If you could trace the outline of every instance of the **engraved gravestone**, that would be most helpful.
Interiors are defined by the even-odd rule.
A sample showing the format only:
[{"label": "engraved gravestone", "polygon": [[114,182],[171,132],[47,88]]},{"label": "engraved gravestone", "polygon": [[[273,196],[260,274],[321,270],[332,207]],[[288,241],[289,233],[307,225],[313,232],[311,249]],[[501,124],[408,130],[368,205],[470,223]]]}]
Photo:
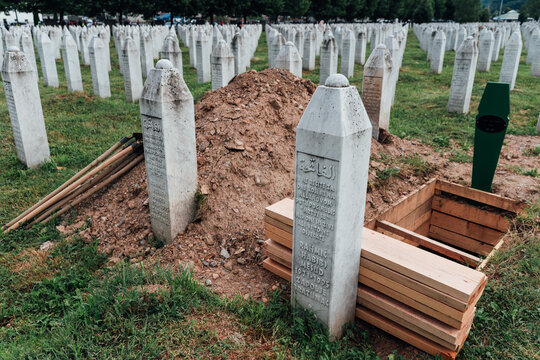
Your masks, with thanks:
[{"label": "engraved gravestone", "polygon": [[178,70],[182,76],[183,72],[182,53],[176,38],[171,36],[167,36],[163,42],[163,46],[161,50],[161,55],[162,59],[167,59],[174,65],[172,66]]},{"label": "engraved gravestone", "polygon": [[140,63],[140,56],[135,41],[129,36],[124,43],[124,47],[122,51],[122,60],[124,63],[124,83],[126,102],[136,102],[140,98],[143,88],[141,64]]},{"label": "engraved gravestone", "polygon": [[490,68],[492,55],[493,51],[494,37],[492,32],[484,28],[480,35],[478,45],[478,53],[479,51],[477,66],[479,72],[489,72]]},{"label": "engraved gravestone", "polygon": [[107,98],[111,96],[109,78],[105,57],[106,53],[104,49],[104,45],[102,41],[99,37],[95,36],[91,40],[88,48],[90,61],[93,89],[95,95],[103,98]]},{"label": "engraved gravestone", "polygon": [[360,30],[357,34],[356,40],[355,53],[355,63],[357,64],[364,65],[366,56],[366,47],[367,41],[366,34],[364,30]]},{"label": "engraved gravestone", "polygon": [[211,50],[211,41],[210,36],[205,33],[204,31],[200,31],[196,42],[197,60],[197,82],[200,83],[211,82],[211,66],[210,62]]},{"label": "engraved gravestone", "polygon": [[212,55],[212,91],[222,87],[227,86],[229,82],[234,76],[234,57],[227,43],[223,40],[219,40],[213,50]]},{"label": "engraved gravestone", "polygon": [[148,77],[150,70],[154,67],[153,52],[152,38],[150,33],[141,33],[140,40],[141,43],[140,46],[141,57],[142,73],[144,77]]},{"label": "engraved gravestone", "polygon": [[446,45],[446,37],[444,31],[437,31],[437,35],[435,37],[433,45],[430,70],[436,74],[441,74],[443,66],[444,57]]},{"label": "engraved gravestone", "polygon": [[[38,72],[33,43],[31,37],[27,34],[23,32],[20,39],[21,51],[24,52],[25,56],[33,69],[35,74],[36,81],[38,81]],[[0,53],[0,58],[2,57],[3,52]],[[1,59],[0,61],[0,67],[1,65]]]},{"label": "engraved gravestone", "polygon": [[240,32],[236,32],[231,42],[232,51],[234,58],[234,69],[236,75],[240,74],[246,71],[244,56],[245,51],[244,50],[244,41],[243,37]]},{"label": "engraved gravestone", "polygon": [[281,47],[285,45],[285,39],[282,34],[278,33],[277,33],[273,39],[271,43],[271,48],[269,60],[269,67],[272,68],[276,67],[275,63],[278,55],[281,49]]},{"label": "engraved gravestone", "polygon": [[510,90],[514,89],[517,74],[522,50],[522,42],[521,35],[519,31],[515,31],[510,37],[506,44],[500,73],[499,82],[504,82],[510,84]]},{"label": "engraved gravestone", "polygon": [[322,45],[321,49],[320,62],[320,82],[321,84],[325,83],[327,78],[331,75],[337,73],[338,57],[338,49],[336,41],[332,34],[325,34]]},{"label": "engraved gravestone", "polygon": [[384,44],[379,44],[370,55],[364,67],[362,95],[362,100],[372,125],[373,137],[378,140],[380,129],[388,130],[391,106],[391,87],[390,80],[393,64],[390,53]]},{"label": "engraved gravestone", "polygon": [[41,63],[42,70],[44,81],[44,85],[57,88],[59,85],[58,77],[53,45],[46,33],[42,33],[39,39],[41,48],[41,52],[39,52]]},{"label": "engraved gravestone", "polygon": [[315,51],[316,43],[316,30],[310,29],[306,31],[304,42],[304,45],[302,61],[302,65],[303,69],[308,70],[314,70],[315,66],[316,50]]},{"label": "engraved gravestone", "polygon": [[18,159],[28,167],[33,168],[49,160],[50,156],[48,143],[38,85],[35,79],[35,74],[30,63],[27,60],[25,54],[15,47],[12,47],[6,52],[2,68],[2,79],[15,142]]},{"label": "engraved gravestone", "polygon": [[169,60],[163,59],[156,64],[156,68],[151,70],[145,84],[140,101],[141,121],[148,186],[149,202],[152,230],[157,239],[167,242],[172,241],[177,234],[185,229],[193,217],[195,209],[195,195],[197,188],[197,168],[194,107],[193,98],[179,71],[175,68]]},{"label": "engraved gravestone", "polygon": [[65,28],[63,35],[61,48],[65,71],[68,91],[74,92],[75,91],[83,91],[83,87],[78,53],[77,46],[70,33]]},{"label": "engraved gravestone", "polygon": [[342,34],[341,43],[342,48],[341,51],[341,60],[340,73],[349,78],[353,77],[354,73],[355,53],[355,47],[356,43],[354,35],[353,30],[345,29]]},{"label": "engraved gravestone", "polygon": [[463,113],[467,113],[469,110],[470,102],[475,75],[476,63],[477,63],[478,53],[476,42],[472,36],[469,36],[461,45],[456,53],[450,92],[449,100],[447,108],[448,112]]},{"label": "engraved gravestone", "polygon": [[292,42],[288,41],[281,49],[276,59],[276,68],[286,69],[287,70],[296,76],[302,78],[302,60],[299,53],[295,46]]},{"label": "engraved gravestone", "polygon": [[341,336],[343,325],[354,320],[356,304],[362,233],[364,217],[371,139],[371,126],[357,89],[349,84],[348,80],[341,74],[334,74],[329,77],[324,85],[317,88],[303,115],[297,128],[295,167],[295,185],[292,272],[292,305],[308,309],[327,327],[331,336],[336,338]]}]

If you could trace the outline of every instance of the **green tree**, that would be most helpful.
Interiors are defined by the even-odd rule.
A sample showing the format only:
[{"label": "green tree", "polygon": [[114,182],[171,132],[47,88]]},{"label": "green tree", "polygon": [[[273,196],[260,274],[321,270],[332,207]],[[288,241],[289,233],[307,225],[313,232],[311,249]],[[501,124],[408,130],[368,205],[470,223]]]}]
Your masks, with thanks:
[{"label": "green tree", "polygon": [[481,0],[454,0],[454,5],[455,9],[454,14],[454,20],[461,23],[478,21],[479,19],[481,8]]},{"label": "green tree", "polygon": [[445,11],[442,17],[442,19],[447,20],[454,20],[454,16],[455,10],[454,1],[452,0],[446,0],[445,7]]},{"label": "green tree", "polygon": [[479,20],[482,22],[489,22],[491,18],[491,13],[488,7],[484,7],[480,12],[479,16]]},{"label": "green tree", "polygon": [[283,8],[283,15],[288,16],[295,18],[303,17],[309,9],[311,5],[311,0],[285,0]]},{"label": "green tree", "polygon": [[350,0],[312,0],[310,9],[308,13],[318,20],[324,20],[335,19],[339,17],[345,18],[346,14],[346,10]]},{"label": "green tree", "polygon": [[437,19],[444,19],[444,18],[446,11],[446,0],[434,0],[434,18]]},{"label": "green tree", "polygon": [[536,19],[540,18],[540,0],[527,0],[523,5],[521,9],[521,11],[525,13],[528,17],[531,17]]},{"label": "green tree", "polygon": [[412,20],[417,23],[421,23],[428,22],[432,21],[434,14],[434,7],[433,0],[418,0],[412,14]]}]

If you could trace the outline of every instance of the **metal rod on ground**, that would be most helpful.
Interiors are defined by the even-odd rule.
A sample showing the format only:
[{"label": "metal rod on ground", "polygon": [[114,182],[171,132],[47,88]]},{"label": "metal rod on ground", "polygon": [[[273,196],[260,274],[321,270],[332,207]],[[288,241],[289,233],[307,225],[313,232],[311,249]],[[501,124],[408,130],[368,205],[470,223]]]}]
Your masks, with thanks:
[{"label": "metal rod on ground", "polygon": [[133,137],[131,136],[129,137],[125,137],[119,141],[97,158],[73,176],[59,187],[31,207],[2,227],[2,230],[8,229],[10,227],[36,208],[42,205],[42,204],[61,191],[70,184],[85,173],[90,169],[106,158],[115,151],[122,145],[129,141]]},{"label": "metal rod on ground", "polygon": [[32,218],[43,211],[45,209],[52,204],[56,203],[60,199],[67,193],[74,189],[88,179],[112,163],[121,158],[135,151],[139,147],[143,145],[139,143],[134,143],[133,145],[115,154],[96,167],[88,173],[48,200],[40,206],[29,213],[24,217],[3,232],[5,233],[11,230],[14,230],[21,226],[24,222]]},{"label": "metal rod on ground", "polygon": [[85,193],[74,201],[73,203],[66,205],[62,208],[56,213],[43,220],[42,223],[46,223],[50,221],[54,216],[60,216],[80,203],[99,191],[113,182],[130,170],[136,165],[144,158],[144,154],[140,154],[131,162],[122,169],[117,172],[112,176],[105,181],[97,185],[89,191]]},{"label": "metal rod on ground", "polygon": [[114,163],[90,180],[71,193],[66,197],[62,199],[49,208],[45,212],[41,214],[36,218],[29,224],[31,226],[35,224],[40,222],[62,206],[76,197],[88,189],[92,187],[98,183],[104,178],[114,172],[123,167],[132,160],[133,160],[134,156],[130,154],[125,159],[121,159]]}]

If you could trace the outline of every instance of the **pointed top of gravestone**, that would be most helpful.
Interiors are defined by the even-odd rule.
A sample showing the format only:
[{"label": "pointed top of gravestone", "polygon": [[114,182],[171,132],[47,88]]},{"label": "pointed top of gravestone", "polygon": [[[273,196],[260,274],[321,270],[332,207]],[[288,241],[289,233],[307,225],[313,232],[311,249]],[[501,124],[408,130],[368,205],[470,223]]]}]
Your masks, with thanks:
[{"label": "pointed top of gravestone", "polygon": [[162,59],[158,61],[156,65],[156,69],[172,69],[173,67],[172,63],[167,59]]},{"label": "pointed top of gravestone", "polygon": [[325,83],[325,86],[337,88],[346,87],[350,86],[348,79],[343,75],[338,73],[334,74],[333,74],[328,77]]},{"label": "pointed top of gravestone", "polygon": [[8,51],[13,52],[18,52],[21,50],[16,46],[10,46],[8,49]]}]

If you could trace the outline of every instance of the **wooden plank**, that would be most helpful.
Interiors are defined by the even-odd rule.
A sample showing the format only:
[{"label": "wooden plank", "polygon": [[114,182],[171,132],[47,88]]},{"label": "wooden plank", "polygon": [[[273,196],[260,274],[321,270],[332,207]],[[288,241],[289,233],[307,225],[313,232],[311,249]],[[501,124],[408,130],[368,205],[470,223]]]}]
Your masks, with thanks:
[{"label": "wooden plank", "polygon": [[[374,287],[375,289],[420,311],[424,312],[422,307],[408,304],[407,301],[412,301],[425,307],[428,307],[433,310],[425,313],[436,318],[438,317],[430,314],[436,312],[441,314],[456,321],[460,324],[457,328],[461,328],[464,320],[468,318],[471,310],[475,306],[470,306],[463,311],[458,310],[436,300],[426,295],[409,288],[386,277],[362,266],[360,268],[360,275],[365,278],[369,279],[387,288],[392,292],[396,292],[400,294],[400,299],[391,295]],[[406,297],[411,300],[400,301],[401,297]]]},{"label": "wooden plank", "polygon": [[471,205],[439,196],[434,196],[433,201],[432,208],[437,211],[473,222],[503,232],[507,232],[510,222],[503,216],[489,211],[483,210]]},{"label": "wooden plank", "polygon": [[421,350],[431,355],[437,356],[438,355],[445,360],[454,360],[459,352],[449,350],[434,342],[421,336],[414,332],[380,315],[361,306],[356,307],[356,317],[384,331]]},{"label": "wooden plank", "polygon": [[428,238],[394,224],[384,221],[377,221],[376,227],[386,230],[403,237],[420,245],[428,249],[432,250],[463,263],[476,267],[481,263],[481,259],[477,257],[434,240]]},{"label": "wooden plank", "polygon": [[408,215],[413,211],[430,199],[433,195],[435,187],[435,179],[433,179],[422,186],[416,191],[402,198],[384,213],[376,218],[381,219],[396,223]]},{"label": "wooden plank", "polygon": [[[277,261],[290,268],[292,267],[292,257],[291,250],[270,239],[263,243],[263,247],[267,255],[272,256],[273,260]],[[278,259],[274,259],[274,257],[277,258]]]},{"label": "wooden plank", "polygon": [[501,247],[504,243],[505,239],[504,236],[499,242],[499,243],[495,245],[493,249],[486,257],[482,262],[477,268],[479,271],[483,269],[491,259],[494,255]]},{"label": "wooden plank", "polygon": [[286,224],[282,222],[270,217],[266,215],[264,217],[264,222],[272,225],[281,229],[291,234],[293,233],[293,227]]},{"label": "wooden plank", "polygon": [[467,303],[485,279],[485,274],[452,261],[418,248],[409,245],[392,238],[369,229],[364,228],[362,242],[362,256],[420,282]]},{"label": "wooden plank", "polygon": [[291,270],[269,258],[268,258],[263,261],[263,267],[269,271],[286,280],[290,282],[291,280]]},{"label": "wooden plank", "polygon": [[441,241],[471,252],[484,256],[488,254],[492,251],[493,247],[492,245],[487,244],[477,241],[476,240],[457,233],[441,228],[432,224],[430,224],[428,236],[433,239]]},{"label": "wooden plank", "polygon": [[457,350],[462,340],[469,331],[472,319],[461,329],[456,329],[450,326],[428,316],[387,296],[362,285],[358,289],[358,303],[363,306],[382,315],[387,318],[451,350]]},{"label": "wooden plank", "polygon": [[424,222],[431,217],[431,206],[432,198],[430,198],[422,204],[421,204],[415,209],[410,213],[400,220],[396,222],[391,222],[407,229],[412,230]]},{"label": "wooden plank", "polygon": [[455,328],[460,328],[464,325],[460,321],[450,317],[427,306],[422,304],[415,301],[409,297],[391,288],[389,288],[367,277],[360,275],[360,283],[366,286],[376,290],[394,299],[419,311]]},{"label": "wooden plank", "polygon": [[495,245],[504,234],[502,232],[476,224],[460,218],[442,213],[434,210],[432,213],[431,222],[432,225],[451,231],[490,245]]},{"label": "wooden plank", "polygon": [[521,212],[526,204],[521,202],[494,194],[452,183],[438,179],[435,185],[436,189],[465,198],[479,202],[498,208],[512,212],[517,213]]},{"label": "wooden plank", "polygon": [[265,222],[265,228],[264,230],[267,237],[279,243],[284,246],[289,248],[292,249],[292,242],[293,236],[285,231]]},{"label": "wooden plank", "polygon": [[[461,312],[466,311],[468,307],[467,303],[454,298],[434,288],[429,287],[417,281],[364,258],[361,258],[360,269],[365,268],[370,270],[394,282],[402,285],[414,291],[433,299],[433,300],[449,306]],[[410,291],[409,294],[413,294]]]},{"label": "wooden plank", "polygon": [[428,236],[430,223],[431,217],[431,213],[430,211],[430,215],[427,221],[422,224],[415,229],[414,232],[424,236]]},{"label": "wooden plank", "polygon": [[275,219],[284,223],[290,226],[293,226],[294,206],[294,199],[286,198],[269,206],[265,210],[265,215]]}]

